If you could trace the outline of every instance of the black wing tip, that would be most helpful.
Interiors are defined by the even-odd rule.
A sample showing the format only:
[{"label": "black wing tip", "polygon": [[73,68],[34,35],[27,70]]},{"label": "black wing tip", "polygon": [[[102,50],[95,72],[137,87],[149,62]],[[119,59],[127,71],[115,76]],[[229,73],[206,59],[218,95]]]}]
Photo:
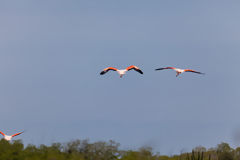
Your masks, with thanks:
[{"label": "black wing tip", "polygon": [[140,69],[136,69],[134,70],[141,74],[143,74],[143,73]]},{"label": "black wing tip", "polygon": [[129,70],[129,71],[133,69],[138,72],[138,73],[143,74],[142,70],[141,70],[138,68],[133,68]]},{"label": "black wing tip", "polygon": [[140,70],[134,70],[141,74],[142,74],[144,73]]},{"label": "black wing tip", "polygon": [[104,71],[100,72],[100,75],[102,75],[106,73],[107,72]]},{"label": "black wing tip", "polygon": [[23,131],[16,134],[19,135],[25,132]]},{"label": "black wing tip", "polygon": [[205,75],[205,73],[199,72],[192,72],[195,73]]},{"label": "black wing tip", "polygon": [[154,70],[156,71],[165,69],[163,68],[158,68],[156,69]]}]

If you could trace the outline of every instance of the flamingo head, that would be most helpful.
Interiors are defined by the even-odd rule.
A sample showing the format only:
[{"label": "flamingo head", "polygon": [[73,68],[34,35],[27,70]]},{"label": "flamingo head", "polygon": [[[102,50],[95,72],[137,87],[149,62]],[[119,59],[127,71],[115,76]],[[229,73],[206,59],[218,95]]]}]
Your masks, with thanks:
[{"label": "flamingo head", "polygon": [[177,77],[183,72],[176,72],[176,77]]}]

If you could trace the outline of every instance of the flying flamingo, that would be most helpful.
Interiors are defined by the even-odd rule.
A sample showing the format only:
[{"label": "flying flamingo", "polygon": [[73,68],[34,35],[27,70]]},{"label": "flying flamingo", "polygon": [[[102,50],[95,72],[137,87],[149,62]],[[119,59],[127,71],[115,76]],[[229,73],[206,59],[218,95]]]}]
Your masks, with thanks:
[{"label": "flying flamingo", "polygon": [[176,71],[176,77],[179,77],[177,76],[184,72],[190,72],[200,74],[205,74],[194,70],[188,69],[182,69],[171,67],[166,67],[164,68],[159,68],[154,70],[160,70],[171,69]]},{"label": "flying flamingo", "polygon": [[133,65],[131,66],[130,66],[125,69],[121,69],[121,70],[111,67],[106,68],[99,74],[102,75],[106,73],[111,70],[113,71],[117,71],[120,76],[121,79],[123,75],[127,73],[125,72],[132,70],[133,69],[141,74],[143,74],[143,72],[137,67]]},{"label": "flying flamingo", "polygon": [[5,135],[4,133],[0,131],[0,135],[1,133],[3,135],[5,140],[9,141],[14,137],[23,133],[24,132],[20,132],[9,136],[10,135]]}]

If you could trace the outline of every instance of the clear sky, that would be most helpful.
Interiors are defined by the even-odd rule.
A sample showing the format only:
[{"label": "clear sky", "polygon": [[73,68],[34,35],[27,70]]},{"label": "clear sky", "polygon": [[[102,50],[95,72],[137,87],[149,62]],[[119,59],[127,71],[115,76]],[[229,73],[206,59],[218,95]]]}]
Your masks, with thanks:
[{"label": "clear sky", "polygon": [[[27,144],[49,144],[53,142],[64,142],[76,139],[84,139],[88,138],[92,141],[105,140],[111,139],[121,143],[122,148],[137,148],[144,145],[148,145],[165,154],[171,154],[189,150],[198,145],[213,147],[222,142],[229,142],[234,148],[240,144],[238,137],[240,126],[240,104],[239,100],[240,94],[239,82],[240,82],[239,64],[240,56],[240,1],[202,0],[204,1],[180,0],[73,0],[64,1],[56,0],[47,1],[14,0],[1,2],[0,9],[0,111],[1,130],[9,134],[24,130],[27,131],[19,137]],[[98,75],[102,69],[109,66],[120,68],[124,68],[130,65],[136,65],[143,70],[144,76],[132,71],[121,79],[114,71],[103,76]],[[172,66],[182,68],[190,68],[207,73],[203,76],[189,73],[185,73],[176,78],[174,71],[153,71],[156,67]]]}]

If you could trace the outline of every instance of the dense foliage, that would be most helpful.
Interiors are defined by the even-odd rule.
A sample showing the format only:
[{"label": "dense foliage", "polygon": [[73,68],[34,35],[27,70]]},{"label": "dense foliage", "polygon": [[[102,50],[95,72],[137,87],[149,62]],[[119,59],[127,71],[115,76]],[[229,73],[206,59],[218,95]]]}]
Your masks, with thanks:
[{"label": "dense foliage", "polygon": [[240,160],[240,148],[233,149],[226,143],[220,143],[217,147],[213,148],[207,150],[206,148],[200,146],[193,149],[191,153],[183,153],[179,155],[167,156],[152,153],[152,148],[148,147],[143,147],[137,150],[120,150],[119,147],[120,144],[113,141],[105,142],[100,141],[100,142],[91,143],[87,140],[78,140],[67,143],[54,143],[50,146],[42,145],[39,146],[31,145],[24,147],[23,142],[19,140],[11,142],[11,143],[2,139],[0,142],[0,160],[118,160],[180,160]]}]

